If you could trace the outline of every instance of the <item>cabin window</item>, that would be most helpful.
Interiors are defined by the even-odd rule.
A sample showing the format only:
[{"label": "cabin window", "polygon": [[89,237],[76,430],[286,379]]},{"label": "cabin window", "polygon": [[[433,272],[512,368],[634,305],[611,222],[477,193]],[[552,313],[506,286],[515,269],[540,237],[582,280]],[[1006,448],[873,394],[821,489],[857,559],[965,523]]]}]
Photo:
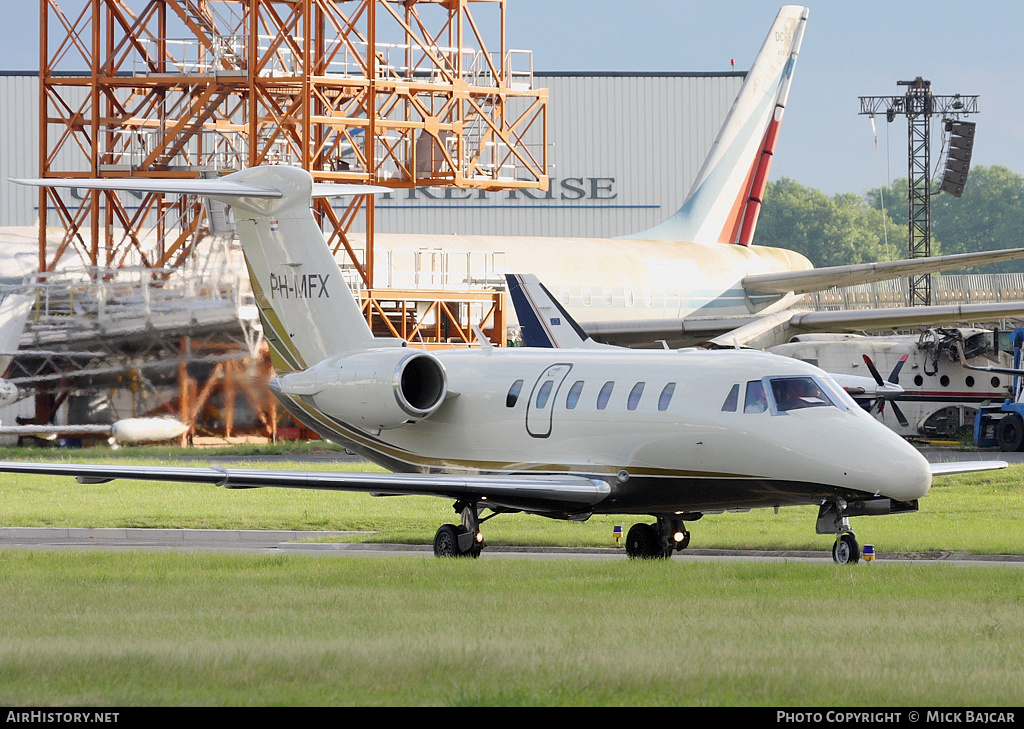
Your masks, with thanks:
[{"label": "cabin window", "polygon": [[551,393],[554,383],[552,380],[546,380],[543,384],[538,392],[536,400],[536,405],[537,409],[543,409],[545,408]]},{"label": "cabin window", "polygon": [[773,396],[778,412],[785,412],[798,409],[827,406],[834,406],[832,400],[812,377],[779,377],[770,379]]},{"label": "cabin window", "polygon": [[604,289],[603,292],[604,305],[607,307],[611,307],[613,303],[613,292],[609,289]]},{"label": "cabin window", "polygon": [[628,288],[624,288],[623,292],[624,300],[624,305],[627,307],[634,307],[634,297],[632,289]]},{"label": "cabin window", "polygon": [[608,381],[602,386],[597,399],[597,410],[603,410],[606,408],[614,386],[614,381]]},{"label": "cabin window", "polygon": [[582,391],[584,383],[583,381],[576,381],[569,390],[566,400],[566,409],[575,409]]},{"label": "cabin window", "polygon": [[744,413],[760,413],[767,411],[767,403],[763,383],[759,380],[748,382],[746,386]]},{"label": "cabin window", "polygon": [[722,407],[722,412],[736,412],[737,410],[739,390],[739,385],[735,384],[730,391]]},{"label": "cabin window", "polygon": [[584,306],[590,306],[592,302],[592,297],[591,292],[589,288],[583,288],[581,291],[582,302]]},{"label": "cabin window", "polygon": [[522,388],[524,381],[521,379],[514,381],[507,394],[506,399],[506,407],[511,408],[515,406]]},{"label": "cabin window", "polygon": [[633,387],[628,397],[627,404],[627,409],[631,411],[636,410],[641,399],[645,385],[645,382],[638,382]]},{"label": "cabin window", "polygon": [[658,406],[658,411],[666,411],[668,408],[673,396],[676,383],[670,381],[663,389],[659,397]]}]

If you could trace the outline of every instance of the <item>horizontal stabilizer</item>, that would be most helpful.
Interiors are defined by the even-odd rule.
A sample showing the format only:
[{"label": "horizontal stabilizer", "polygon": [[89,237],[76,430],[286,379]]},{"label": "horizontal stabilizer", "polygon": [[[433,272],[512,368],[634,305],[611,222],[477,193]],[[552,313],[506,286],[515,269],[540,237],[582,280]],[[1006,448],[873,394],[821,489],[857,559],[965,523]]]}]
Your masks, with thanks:
[{"label": "horizontal stabilizer", "polygon": [[[240,197],[280,199],[284,194],[281,190],[245,184],[223,179],[160,179],[136,178],[10,178],[11,182],[22,185],[42,187],[53,187],[172,194],[186,194],[207,196],[219,198],[236,198]],[[388,193],[391,189],[379,186],[351,184],[314,183],[312,189],[312,198],[323,198]]]},{"label": "horizontal stabilizer", "polygon": [[986,265],[1024,258],[1024,247],[997,251],[988,251],[893,261],[846,265],[787,272],[751,275],[744,278],[741,283],[742,287],[749,292],[762,294],[811,293],[835,287],[845,287],[904,277],[958,269],[965,267]]}]

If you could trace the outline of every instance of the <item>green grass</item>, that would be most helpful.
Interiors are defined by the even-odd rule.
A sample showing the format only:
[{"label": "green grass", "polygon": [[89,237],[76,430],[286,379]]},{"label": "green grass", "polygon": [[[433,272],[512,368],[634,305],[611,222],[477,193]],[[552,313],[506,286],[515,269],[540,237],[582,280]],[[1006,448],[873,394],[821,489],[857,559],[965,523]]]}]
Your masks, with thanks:
[{"label": "green grass", "polygon": [[[124,552],[26,551],[0,549],[0,705],[61,706],[565,705],[810,706],[1015,706],[1024,692],[1024,582],[1020,568],[886,561],[842,569],[830,564],[676,560],[649,562],[515,559],[447,560],[411,557]],[[359,540],[426,543],[440,523],[457,519],[443,499],[266,489],[232,491],[206,486],[121,481],[81,486],[71,478],[0,475],[0,526],[189,527],[367,531]],[[917,514],[854,519],[859,538],[880,551],[1024,554],[1022,466],[1010,469],[939,480]],[[829,549],[832,537],[815,535],[813,507],[714,516],[692,523],[693,547]],[[622,517],[595,517],[586,523],[560,522],[524,515],[503,515],[485,524],[488,543],[611,546],[612,525],[632,522]],[[110,452],[34,453],[48,459],[111,458]],[[122,452],[115,457],[143,463],[181,452]],[[329,468],[326,463],[291,463],[280,467]]]},{"label": "green grass", "polygon": [[487,559],[358,558],[192,554],[0,551],[0,705],[130,706],[187,705],[476,705],[1014,706],[1020,703],[1024,670],[1024,585],[1016,568],[884,563],[846,569],[825,565],[675,561],[642,563]]},{"label": "green grass", "polygon": [[[123,481],[84,486],[69,478],[0,474],[0,526],[285,529],[369,532],[351,540],[399,543],[428,543],[440,524],[458,520],[449,501],[430,497],[376,497],[360,494],[280,489],[225,490],[212,486]],[[1019,526],[1024,515],[1024,465],[1014,465],[1004,470],[938,478],[917,513],[896,516],[855,518],[851,521],[861,543],[874,544],[877,552],[947,552],[1024,555],[1024,531]],[[690,524],[693,548],[830,550],[833,537],[815,534],[816,507],[790,507],[779,511],[757,510],[748,513],[711,516]],[[490,545],[527,545],[613,547],[613,527],[621,524],[625,530],[637,518],[620,516],[596,516],[585,522],[560,522],[523,514],[501,515],[484,524],[485,537]],[[275,463],[275,467],[319,470],[377,468],[362,463],[310,463]],[[45,459],[79,460],[86,450],[44,455]],[[156,457],[139,458],[117,455],[118,462],[160,463]],[[238,465],[267,467],[239,456]]]}]

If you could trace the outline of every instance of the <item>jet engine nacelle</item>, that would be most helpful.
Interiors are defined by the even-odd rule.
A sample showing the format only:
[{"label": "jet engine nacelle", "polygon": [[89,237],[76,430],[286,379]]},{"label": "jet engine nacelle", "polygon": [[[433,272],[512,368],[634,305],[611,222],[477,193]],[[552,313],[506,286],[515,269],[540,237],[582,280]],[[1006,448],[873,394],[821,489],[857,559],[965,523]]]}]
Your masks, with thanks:
[{"label": "jet engine nacelle", "polygon": [[286,395],[306,397],[323,412],[348,423],[370,429],[392,429],[426,418],[439,408],[447,393],[446,372],[438,359],[427,352],[410,350],[405,347],[373,350],[330,357],[303,371],[284,375],[271,382],[271,388]]},{"label": "jet engine nacelle", "polygon": [[0,406],[5,406],[13,403],[18,400],[19,394],[18,388],[14,383],[0,378]]}]

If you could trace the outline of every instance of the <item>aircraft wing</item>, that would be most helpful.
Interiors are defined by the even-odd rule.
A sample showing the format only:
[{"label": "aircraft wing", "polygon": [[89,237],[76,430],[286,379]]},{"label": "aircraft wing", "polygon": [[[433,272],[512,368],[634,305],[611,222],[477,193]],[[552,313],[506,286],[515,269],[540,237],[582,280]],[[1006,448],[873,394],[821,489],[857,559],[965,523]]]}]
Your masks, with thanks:
[{"label": "aircraft wing", "polygon": [[1006,461],[952,461],[950,462],[929,463],[931,471],[933,476],[939,476],[964,473],[1003,469],[1009,467]]},{"label": "aircraft wing", "polygon": [[992,321],[1004,318],[1024,318],[1024,301],[990,303],[821,311],[790,309],[771,315],[742,317],[707,317],[584,323],[583,327],[596,341],[624,346],[657,346],[661,340],[674,347],[708,343],[720,347],[750,347],[763,348],[785,343],[798,334],[826,332],[859,332],[874,333],[928,326],[954,325],[959,323]]},{"label": "aircraft wing", "polygon": [[777,273],[749,275],[742,279],[741,285],[747,291],[761,294],[812,293],[834,287],[845,287],[910,276],[953,270],[964,267],[984,265],[1024,258],[1024,247],[997,251],[988,251],[892,261],[847,265]]},{"label": "aircraft wing", "polygon": [[569,514],[584,513],[610,494],[610,486],[602,480],[570,475],[455,475],[276,470],[270,469],[229,469],[214,467],[144,466],[20,462],[0,462],[0,473],[24,473],[75,477],[82,484],[104,483],[117,479],[127,479],[209,484],[231,489],[270,487],[361,492],[377,495],[426,495],[478,501],[492,507],[543,513],[562,512]]},{"label": "aircraft wing", "polygon": [[925,326],[951,325],[964,322],[994,321],[1003,318],[1024,317],[1024,301],[977,304],[924,306],[831,311],[788,310],[753,321],[714,338],[709,341],[720,348],[741,346],[763,348],[788,341],[797,334],[824,332],[865,332],[872,333]]}]

